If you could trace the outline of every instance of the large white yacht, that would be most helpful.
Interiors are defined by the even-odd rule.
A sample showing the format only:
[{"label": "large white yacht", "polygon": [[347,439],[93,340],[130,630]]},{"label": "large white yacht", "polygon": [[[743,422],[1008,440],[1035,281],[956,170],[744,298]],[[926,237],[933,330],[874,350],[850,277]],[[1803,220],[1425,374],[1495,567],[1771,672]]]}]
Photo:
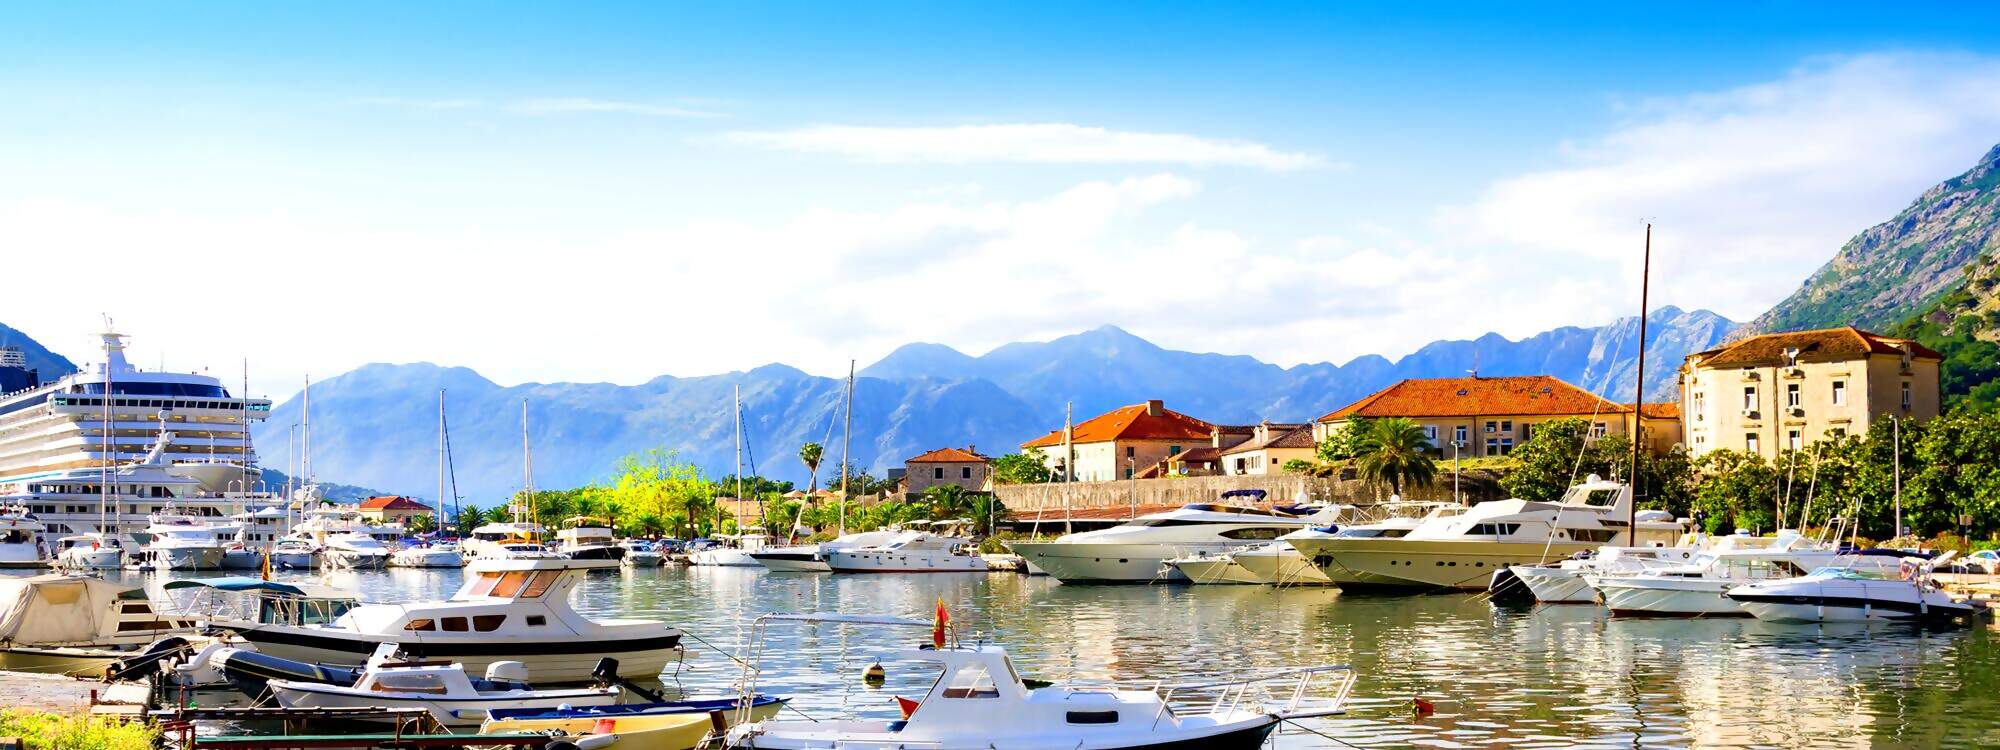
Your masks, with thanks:
[{"label": "large white yacht", "polygon": [[394,643],[412,657],[460,662],[468,671],[483,672],[496,661],[522,661],[539,682],[570,683],[592,680],[592,669],[603,656],[617,659],[622,677],[656,679],[669,662],[677,658],[681,631],[658,621],[625,619],[590,620],[572,608],[569,599],[586,572],[564,557],[480,560],[470,564],[463,587],[448,600],[362,605],[349,610],[332,623],[291,625],[220,619],[213,624],[234,631],[262,653],[293,660],[333,664],[360,664],[383,643]]},{"label": "large white yacht", "polygon": [[775,572],[827,572],[831,570],[824,559],[826,554],[838,551],[885,544],[894,538],[899,531],[892,529],[843,534],[832,540],[816,544],[779,546],[768,546],[751,554],[752,558],[769,570]]},{"label": "large white yacht", "polygon": [[581,566],[617,567],[628,550],[618,544],[610,521],[587,516],[576,516],[564,520],[560,529],[556,532],[557,543],[555,551],[577,562]]},{"label": "large white yacht", "polygon": [[242,526],[232,523],[211,523],[170,509],[151,515],[151,522],[144,532],[150,539],[145,548],[145,560],[156,570],[216,570],[222,568],[224,550]]},{"label": "large white yacht", "polygon": [[939,534],[922,529],[930,524],[917,522],[891,539],[878,545],[840,548],[823,553],[822,558],[831,571],[838,573],[915,573],[938,572],[986,572],[987,564],[967,538],[952,535],[952,524],[940,523],[937,527]]},{"label": "large white yacht", "polygon": [[1167,560],[1204,553],[1219,555],[1272,541],[1293,531],[1331,522],[1338,513],[1338,505],[1309,516],[1296,516],[1268,510],[1212,503],[1195,503],[1170,511],[1143,515],[1114,528],[1065,535],[1053,541],[1010,541],[1009,548],[1032,565],[1065,583],[1143,583],[1157,581],[1187,581],[1176,569],[1162,564]]},{"label": "large white yacht", "polygon": [[231,394],[219,378],[201,374],[141,370],[127,361],[123,334],[101,333],[104,361],[86,366],[82,371],[43,382],[18,350],[0,347],[0,502],[24,505],[45,525],[50,539],[101,532],[139,543],[149,516],[172,504],[188,515],[217,520],[242,512],[247,503],[267,505],[279,499],[263,493],[249,431],[250,423],[268,418],[271,401]]},{"label": "large white yacht", "polygon": [[350,531],[334,534],[328,537],[325,545],[320,551],[321,560],[330,567],[351,570],[372,570],[385,568],[393,551],[376,538],[360,532]]},{"label": "large white yacht", "polygon": [[764,567],[751,555],[766,548],[772,539],[759,528],[752,527],[739,534],[717,535],[720,545],[697,551],[690,555],[690,563],[697,566],[738,567]]},{"label": "large white yacht", "polygon": [[1592,475],[1554,503],[1511,499],[1437,508],[1400,538],[1340,536],[1292,540],[1293,545],[1342,588],[1459,589],[1487,589],[1494,574],[1510,566],[1555,561],[1609,544],[1619,546],[1665,546],[1675,543],[1683,527],[1675,521],[1638,521],[1636,544],[1625,526],[1633,502],[1629,486]]},{"label": "large white yacht", "polygon": [[45,536],[46,526],[24,508],[18,506],[0,507],[0,568],[36,568],[48,566],[52,561],[52,550]]}]

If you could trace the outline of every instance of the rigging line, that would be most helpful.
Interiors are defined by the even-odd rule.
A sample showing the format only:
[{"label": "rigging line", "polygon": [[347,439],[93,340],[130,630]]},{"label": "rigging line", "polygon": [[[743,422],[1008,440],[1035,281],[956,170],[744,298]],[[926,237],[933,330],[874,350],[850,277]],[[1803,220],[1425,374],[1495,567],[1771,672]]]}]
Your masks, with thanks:
[{"label": "rigging line", "polygon": [[[1607,401],[1601,394],[1592,394],[1598,396],[1594,402],[1591,420],[1587,425],[1584,440],[1580,441],[1579,447],[1569,480],[1569,486],[1575,486],[1585,456],[1589,446],[1589,431],[1601,412],[1602,407]],[[1554,540],[1554,531],[1559,525],[1566,506],[1559,504],[1541,555],[1537,564],[1546,565]],[[1622,349],[1622,340],[1615,341],[1610,361],[1615,362]],[[1628,529],[1628,542],[1636,546],[1636,528]],[[1633,489],[1632,502],[1636,503],[1636,480],[1627,480]],[[1635,426],[1637,423],[1636,413],[1643,407],[1643,398],[1640,403],[1635,405]],[[1636,477],[1638,467],[1635,464],[1631,472]],[[1633,434],[1632,439],[1637,440],[1638,436]]]}]

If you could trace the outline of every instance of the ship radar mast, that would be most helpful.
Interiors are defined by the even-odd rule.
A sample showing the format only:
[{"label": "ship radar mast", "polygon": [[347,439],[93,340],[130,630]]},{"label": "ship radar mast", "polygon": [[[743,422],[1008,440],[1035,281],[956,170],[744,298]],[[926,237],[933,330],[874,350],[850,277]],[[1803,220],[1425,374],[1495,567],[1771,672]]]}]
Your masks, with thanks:
[{"label": "ship radar mast", "polygon": [[105,354],[102,374],[108,375],[133,372],[134,368],[130,364],[125,355],[125,335],[116,332],[108,315],[104,318],[105,330],[99,334]]}]

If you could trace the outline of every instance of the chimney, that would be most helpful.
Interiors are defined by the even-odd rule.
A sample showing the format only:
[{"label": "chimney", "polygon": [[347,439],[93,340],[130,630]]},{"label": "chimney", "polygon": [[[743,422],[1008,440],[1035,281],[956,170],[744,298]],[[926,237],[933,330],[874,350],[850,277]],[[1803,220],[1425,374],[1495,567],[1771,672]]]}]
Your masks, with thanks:
[{"label": "chimney", "polygon": [[1163,401],[1158,399],[1153,399],[1146,402],[1146,412],[1148,416],[1161,416],[1164,410]]},{"label": "chimney", "polygon": [[969,443],[966,452],[974,455],[978,455],[976,450],[976,446]]}]

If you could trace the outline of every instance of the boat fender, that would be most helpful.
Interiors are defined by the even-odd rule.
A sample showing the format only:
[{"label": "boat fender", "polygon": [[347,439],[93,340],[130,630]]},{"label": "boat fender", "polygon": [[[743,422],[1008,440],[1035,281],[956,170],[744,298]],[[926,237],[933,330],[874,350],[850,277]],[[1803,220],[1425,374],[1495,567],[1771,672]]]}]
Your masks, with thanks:
[{"label": "boat fender", "polygon": [[886,671],[878,660],[865,668],[863,678],[864,683],[869,687],[880,687],[886,682]]}]

